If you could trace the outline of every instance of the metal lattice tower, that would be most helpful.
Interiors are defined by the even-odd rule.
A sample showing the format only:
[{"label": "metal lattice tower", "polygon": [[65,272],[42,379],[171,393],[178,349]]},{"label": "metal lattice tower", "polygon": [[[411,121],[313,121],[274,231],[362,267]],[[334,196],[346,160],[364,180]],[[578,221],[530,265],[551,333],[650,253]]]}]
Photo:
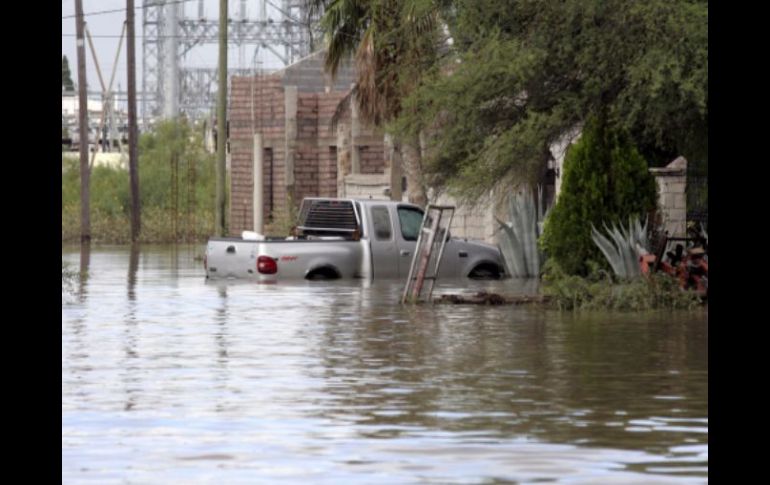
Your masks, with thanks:
[{"label": "metal lattice tower", "polygon": [[[142,120],[145,126],[153,119],[173,117],[183,112],[189,119],[206,116],[216,104],[217,66],[189,68],[184,63],[187,55],[195,47],[218,43],[219,18],[205,18],[204,0],[197,0],[197,15],[193,14],[194,19],[186,16],[184,6],[193,3],[176,0],[143,0],[143,73]],[[318,37],[315,20],[309,18],[302,0],[250,0],[257,8],[257,19],[247,18],[247,0],[239,0],[237,9],[230,9],[228,43],[239,47],[240,66],[244,66],[246,49],[253,49],[255,59],[260,49],[269,50],[285,67],[310,53],[313,39]],[[252,70],[243,67],[228,69],[228,76],[254,74]]]}]

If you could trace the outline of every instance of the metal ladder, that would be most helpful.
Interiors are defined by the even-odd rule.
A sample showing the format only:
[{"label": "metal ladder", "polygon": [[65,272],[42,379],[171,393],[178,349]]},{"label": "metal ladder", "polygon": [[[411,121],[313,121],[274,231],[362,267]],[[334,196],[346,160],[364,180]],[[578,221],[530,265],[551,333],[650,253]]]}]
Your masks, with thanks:
[{"label": "metal ladder", "polygon": [[[420,296],[423,291],[425,280],[428,280],[427,295],[425,301],[430,301],[434,285],[437,278],[444,249],[449,236],[449,228],[452,222],[455,210],[455,206],[439,206],[429,204],[425,210],[410,268],[409,274],[402,297],[402,304],[409,302],[417,303],[421,301]],[[431,256],[435,245],[439,246],[438,257],[434,259],[433,269],[430,268]],[[441,224],[445,212],[449,212],[448,223],[442,229]],[[439,235],[439,241],[435,240]]]}]

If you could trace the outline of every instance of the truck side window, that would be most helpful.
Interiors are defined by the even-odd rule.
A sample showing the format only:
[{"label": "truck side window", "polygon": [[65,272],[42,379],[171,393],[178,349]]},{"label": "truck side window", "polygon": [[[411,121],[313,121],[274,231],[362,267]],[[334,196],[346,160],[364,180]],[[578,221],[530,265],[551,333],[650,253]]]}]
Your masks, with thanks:
[{"label": "truck side window", "polygon": [[404,240],[411,241],[417,241],[423,218],[423,213],[419,209],[404,207],[398,207],[398,213],[402,236]]},{"label": "truck side window", "polygon": [[371,208],[372,219],[376,240],[390,240],[392,231],[391,228],[390,215],[387,207],[381,206],[376,206]]}]

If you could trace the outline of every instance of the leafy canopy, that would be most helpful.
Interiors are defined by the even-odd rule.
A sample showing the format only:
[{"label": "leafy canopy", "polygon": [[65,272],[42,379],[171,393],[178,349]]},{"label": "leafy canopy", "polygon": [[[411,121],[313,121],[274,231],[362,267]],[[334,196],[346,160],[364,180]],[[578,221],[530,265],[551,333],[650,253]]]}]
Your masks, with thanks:
[{"label": "leafy canopy", "polygon": [[440,10],[451,39],[441,62],[429,63],[413,86],[391,128],[400,133],[429,132],[426,166],[435,185],[450,185],[469,195],[479,195],[500,183],[536,182],[542,175],[550,155],[549,146],[571,128],[583,124],[591,115],[601,115],[609,125],[627,131],[630,141],[650,163],[661,164],[680,154],[691,160],[707,160],[708,110],[708,2],[679,0],[652,0],[640,3],[623,0],[568,0],[561,2],[542,0],[458,0],[433,3]]}]

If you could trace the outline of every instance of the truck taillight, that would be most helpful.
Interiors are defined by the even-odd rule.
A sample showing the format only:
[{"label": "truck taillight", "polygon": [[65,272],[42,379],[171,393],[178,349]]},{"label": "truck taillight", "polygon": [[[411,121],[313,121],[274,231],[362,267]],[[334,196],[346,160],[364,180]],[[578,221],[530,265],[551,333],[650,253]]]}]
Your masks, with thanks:
[{"label": "truck taillight", "polygon": [[259,273],[264,274],[273,274],[277,273],[277,265],[276,261],[272,258],[267,256],[259,256],[257,260],[257,269]]}]

